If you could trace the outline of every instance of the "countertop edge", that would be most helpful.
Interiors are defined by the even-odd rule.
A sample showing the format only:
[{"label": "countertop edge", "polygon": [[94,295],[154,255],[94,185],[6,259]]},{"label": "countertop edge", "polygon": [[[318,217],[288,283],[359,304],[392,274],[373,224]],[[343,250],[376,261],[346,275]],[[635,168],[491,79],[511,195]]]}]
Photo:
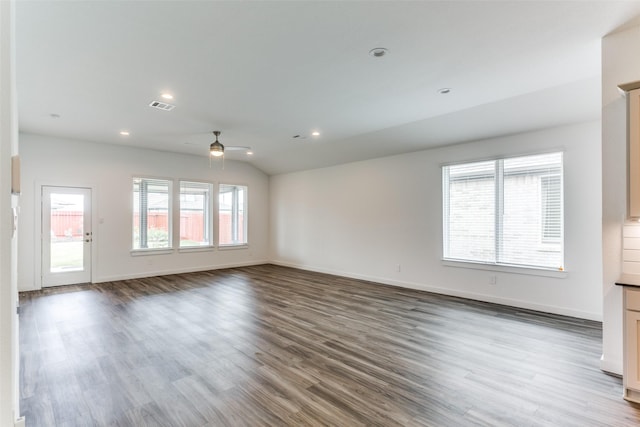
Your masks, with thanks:
[{"label": "countertop edge", "polygon": [[620,278],[614,283],[619,286],[623,286],[640,287],[640,274],[624,274],[620,276]]}]

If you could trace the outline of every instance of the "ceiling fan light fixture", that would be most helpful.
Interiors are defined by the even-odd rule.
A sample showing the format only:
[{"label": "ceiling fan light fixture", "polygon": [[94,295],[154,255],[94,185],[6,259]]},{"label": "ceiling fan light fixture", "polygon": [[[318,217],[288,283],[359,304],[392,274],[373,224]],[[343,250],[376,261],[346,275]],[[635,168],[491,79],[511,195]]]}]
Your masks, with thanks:
[{"label": "ceiling fan light fixture", "polygon": [[210,146],[210,155],[213,157],[220,157],[224,155],[224,145],[222,144],[218,141],[218,136],[222,133],[219,131],[215,131],[213,132],[216,138],[215,142],[213,142]]},{"label": "ceiling fan light fixture", "polygon": [[222,144],[217,141],[210,145],[210,155],[214,157],[219,157],[224,155],[224,148],[223,144]]}]

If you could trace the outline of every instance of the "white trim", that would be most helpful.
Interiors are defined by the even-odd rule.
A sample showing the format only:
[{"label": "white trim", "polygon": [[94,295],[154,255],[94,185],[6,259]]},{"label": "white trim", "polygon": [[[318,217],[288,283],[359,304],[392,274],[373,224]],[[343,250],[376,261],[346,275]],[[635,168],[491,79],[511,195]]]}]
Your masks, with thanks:
[{"label": "white trim", "polygon": [[[213,202],[215,197],[215,184],[211,182],[182,179],[178,179],[175,193],[175,198],[178,216],[178,220],[174,231],[174,241],[177,242],[177,248],[179,252],[195,252],[214,249],[215,247],[213,237],[215,226],[215,214]],[[206,184],[208,187],[208,204],[209,214],[206,220],[205,229],[208,224],[209,228],[208,238],[211,244],[200,246],[190,246],[182,247],[180,246],[181,240],[181,221],[182,209],[181,205],[182,185],[183,182],[187,183],[202,184]]]},{"label": "white trim", "polygon": [[[216,197],[215,214],[217,219],[214,223],[217,225],[215,226],[216,232],[216,241],[219,249],[224,250],[223,248],[236,248],[240,249],[249,246],[249,196],[249,186],[246,184],[228,184],[221,181],[217,184]],[[235,187],[244,187],[244,207],[243,212],[244,234],[244,242],[236,244],[220,244],[220,186]]]},{"label": "white trim", "polygon": [[600,360],[600,369],[608,373],[618,376],[622,376],[623,368],[621,361],[616,361],[605,358],[605,355],[603,354]]},{"label": "white trim", "polygon": [[450,267],[502,272],[514,274],[529,275],[548,277],[563,279],[567,278],[569,274],[565,271],[558,271],[554,270],[530,267],[511,266],[505,265],[482,263],[470,261],[444,259],[440,260],[443,266]]},{"label": "white trim", "polygon": [[186,253],[201,252],[214,251],[216,247],[213,245],[208,245],[204,246],[191,246],[179,247],[177,250],[178,253]]},{"label": "white trim", "polygon": [[92,232],[91,269],[91,282],[93,284],[98,266],[99,219],[98,210],[98,186],[91,183],[81,182],[75,185],[67,182],[54,182],[34,181],[34,216],[33,220],[34,240],[34,283],[30,284],[28,288],[20,287],[20,291],[35,290],[42,290],[42,188],[46,186],[55,187],[78,188],[86,188],[91,190],[91,211]]},{"label": "white trim", "polygon": [[246,244],[238,244],[236,245],[232,244],[229,244],[225,245],[219,245],[217,249],[222,251],[227,250],[244,249],[248,249],[250,245]]},{"label": "white trim", "polygon": [[[168,198],[167,217],[167,224],[168,244],[168,248],[157,248],[161,250],[174,250],[174,242],[175,238],[174,233],[179,235],[179,230],[174,230],[174,216],[177,211],[179,216],[179,202],[175,197],[176,188],[175,179],[171,178],[148,177],[137,175],[132,175],[130,183],[130,229],[130,235],[131,239],[130,244],[130,252],[146,250],[154,250],[154,248],[134,248],[134,214],[135,210],[134,201],[134,188],[136,179],[146,180],[165,181],[168,183],[168,187],[167,194]],[[142,217],[142,211],[140,211],[138,216]]]},{"label": "white trim", "polygon": [[[439,163],[440,168],[447,166],[460,165],[460,164],[480,162],[502,160],[520,157],[524,157],[557,153],[563,153],[567,152],[565,146],[556,146],[558,147],[541,150],[534,150],[523,152],[517,154],[501,155],[496,155],[485,157],[472,157],[468,159],[458,160],[450,162],[443,162]],[[462,142],[461,144],[468,144],[468,142]],[[452,144],[448,146],[454,146],[459,144]],[[482,141],[483,140],[479,140],[475,142]]]},{"label": "white trim", "polygon": [[575,310],[563,307],[532,303],[527,301],[498,297],[482,294],[453,290],[452,289],[429,285],[422,283],[400,281],[383,278],[327,269],[306,265],[301,265],[293,263],[271,260],[271,264],[311,271],[335,275],[399,287],[424,291],[439,294],[464,298],[479,301],[492,303],[543,312],[602,322],[602,314],[598,313]]},{"label": "white trim", "polygon": [[144,249],[130,249],[130,255],[133,256],[162,255],[175,253],[173,248],[156,248],[158,249],[150,248],[146,248]]},{"label": "white trim", "polygon": [[223,269],[259,265],[268,264],[269,260],[257,260],[255,261],[245,262],[214,265],[196,267],[172,269],[159,271],[148,271],[139,273],[118,275],[106,276],[99,277],[95,279],[94,283],[99,283],[135,279],[160,276],[206,271]]}]

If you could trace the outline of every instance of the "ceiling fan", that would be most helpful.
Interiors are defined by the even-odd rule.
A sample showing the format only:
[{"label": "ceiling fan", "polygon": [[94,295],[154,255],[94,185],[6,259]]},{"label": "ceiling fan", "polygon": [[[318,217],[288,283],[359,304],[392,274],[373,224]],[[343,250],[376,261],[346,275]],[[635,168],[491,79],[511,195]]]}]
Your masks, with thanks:
[{"label": "ceiling fan", "polygon": [[224,157],[225,150],[232,151],[244,151],[248,154],[252,154],[251,147],[247,146],[225,146],[217,140],[220,135],[221,135],[221,131],[216,131],[212,131],[215,136],[215,140],[210,146],[209,152],[211,157]]}]

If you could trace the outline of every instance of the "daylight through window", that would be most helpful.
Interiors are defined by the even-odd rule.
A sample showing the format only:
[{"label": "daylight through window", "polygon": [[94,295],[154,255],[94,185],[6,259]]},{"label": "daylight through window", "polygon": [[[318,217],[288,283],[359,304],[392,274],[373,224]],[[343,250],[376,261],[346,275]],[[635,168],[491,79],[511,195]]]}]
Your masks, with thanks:
[{"label": "daylight through window", "polygon": [[247,244],[247,226],[246,209],[247,187],[238,185],[233,185],[221,184],[219,188],[219,202],[218,206],[219,212],[219,246],[243,245]]},{"label": "daylight through window", "polygon": [[212,241],[211,238],[211,201],[212,185],[208,183],[183,181],[180,181],[180,248],[210,246]]},{"label": "daylight through window", "polygon": [[171,182],[166,180],[141,178],[133,178],[133,249],[155,249],[171,247],[171,223],[170,206]]},{"label": "daylight through window", "polygon": [[443,167],[443,259],[493,264],[563,270],[563,153],[545,154],[452,165]]}]

